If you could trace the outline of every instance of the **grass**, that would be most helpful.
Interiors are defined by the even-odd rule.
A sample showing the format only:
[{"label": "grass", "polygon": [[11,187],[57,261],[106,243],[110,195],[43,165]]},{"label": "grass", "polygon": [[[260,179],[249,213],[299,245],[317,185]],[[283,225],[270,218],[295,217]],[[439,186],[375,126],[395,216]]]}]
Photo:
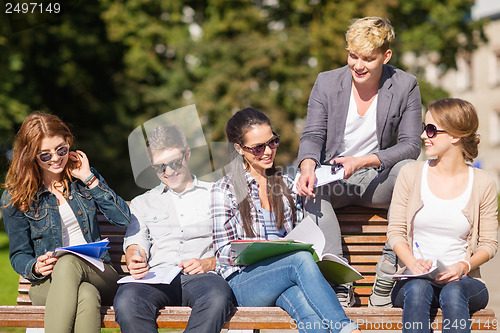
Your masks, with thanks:
[{"label": "grass", "polygon": [[16,305],[17,289],[19,275],[13,270],[8,257],[8,240],[7,236],[4,232],[0,232],[0,285],[2,285],[2,288],[0,288],[0,304],[5,305]]},{"label": "grass", "polygon": [[[12,268],[9,260],[8,253],[8,238],[5,232],[1,231],[0,234],[0,285],[2,286],[0,289],[0,305],[16,305],[17,289],[19,276]],[[0,328],[0,332],[25,332],[25,328]]]}]

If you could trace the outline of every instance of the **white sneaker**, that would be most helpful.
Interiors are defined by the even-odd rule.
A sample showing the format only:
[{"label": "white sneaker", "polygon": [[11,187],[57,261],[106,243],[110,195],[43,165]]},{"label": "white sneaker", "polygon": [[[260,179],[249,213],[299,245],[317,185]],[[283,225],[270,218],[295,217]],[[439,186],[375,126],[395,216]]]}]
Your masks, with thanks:
[{"label": "white sneaker", "polygon": [[369,297],[369,302],[368,307],[392,307],[391,296],[391,292],[396,281],[391,278],[384,277],[384,274],[394,274],[398,268],[395,265],[381,257],[377,263],[376,268],[376,274],[374,283],[371,294]]},{"label": "white sneaker", "polygon": [[354,292],[353,283],[351,282],[352,283],[348,283],[337,285],[332,285],[333,288],[339,300],[340,304],[344,307],[352,307],[355,303]]}]

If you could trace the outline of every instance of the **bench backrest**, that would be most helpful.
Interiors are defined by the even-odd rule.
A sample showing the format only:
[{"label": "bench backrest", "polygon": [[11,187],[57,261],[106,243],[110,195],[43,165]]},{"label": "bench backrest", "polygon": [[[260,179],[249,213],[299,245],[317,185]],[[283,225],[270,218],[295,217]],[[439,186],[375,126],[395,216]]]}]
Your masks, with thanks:
[{"label": "bench backrest", "polygon": [[[387,211],[384,209],[377,209],[353,206],[335,210],[340,224],[343,237],[343,250],[346,257],[349,261],[365,278],[355,282],[355,295],[356,301],[355,306],[367,306],[373,283],[375,274],[375,266],[382,253],[382,249],[386,240],[387,222]],[[110,241],[110,247],[109,251],[113,265],[119,274],[128,274],[122,249],[123,237],[125,233],[125,228],[112,225],[107,221],[103,215],[99,215],[99,219],[101,234],[102,238],[108,237]],[[28,295],[28,291],[30,287],[30,282],[20,276],[18,291],[17,303],[20,305],[30,305],[31,302]]]}]

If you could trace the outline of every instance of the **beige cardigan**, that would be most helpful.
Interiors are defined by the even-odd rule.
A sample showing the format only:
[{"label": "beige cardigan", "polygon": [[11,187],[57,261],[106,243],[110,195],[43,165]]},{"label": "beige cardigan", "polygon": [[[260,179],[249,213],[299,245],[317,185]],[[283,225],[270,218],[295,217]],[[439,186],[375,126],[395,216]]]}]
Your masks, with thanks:
[{"label": "beige cardigan", "polygon": [[[468,246],[465,258],[470,258],[477,249],[482,249],[488,253],[490,259],[495,255],[498,245],[497,237],[498,219],[498,207],[496,186],[493,180],[485,171],[474,168],[474,178],[470,200],[462,211],[469,222],[471,226],[467,239]],[[393,248],[395,244],[402,242],[407,243],[412,250],[413,238],[413,221],[416,214],[423,206],[420,194],[422,169],[426,161],[417,161],[405,165],[401,170],[396,181],[388,216],[389,223],[387,236],[389,244]],[[480,272],[479,267],[469,272],[467,276],[480,278]],[[399,263],[400,272],[404,268],[403,263]]]}]

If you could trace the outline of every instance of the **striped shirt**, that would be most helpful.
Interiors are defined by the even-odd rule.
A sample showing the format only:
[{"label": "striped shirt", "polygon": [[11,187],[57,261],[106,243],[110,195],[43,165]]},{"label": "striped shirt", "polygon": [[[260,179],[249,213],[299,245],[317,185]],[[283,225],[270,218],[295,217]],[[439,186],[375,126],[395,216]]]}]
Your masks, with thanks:
[{"label": "striped shirt", "polygon": [[[251,238],[247,236],[244,230],[233,185],[231,180],[231,176],[225,176],[215,183],[211,190],[210,197],[210,213],[213,224],[214,253],[217,262],[216,267],[216,272],[225,278],[229,277],[234,272],[244,269],[246,266],[233,266],[231,262],[231,241],[249,239],[262,240],[266,239],[266,234],[265,219],[262,210],[257,209],[256,203],[260,203],[257,181],[245,169],[245,174],[246,182],[250,196],[250,212],[253,222],[253,229],[256,237]],[[283,201],[285,209],[284,216],[285,219],[284,224],[285,234],[291,231],[294,228],[292,214],[292,210],[285,196],[283,196]],[[302,210],[300,197],[292,194],[296,208],[296,221],[302,220]],[[293,181],[289,176],[285,175],[283,177],[284,182],[292,192]]]}]

